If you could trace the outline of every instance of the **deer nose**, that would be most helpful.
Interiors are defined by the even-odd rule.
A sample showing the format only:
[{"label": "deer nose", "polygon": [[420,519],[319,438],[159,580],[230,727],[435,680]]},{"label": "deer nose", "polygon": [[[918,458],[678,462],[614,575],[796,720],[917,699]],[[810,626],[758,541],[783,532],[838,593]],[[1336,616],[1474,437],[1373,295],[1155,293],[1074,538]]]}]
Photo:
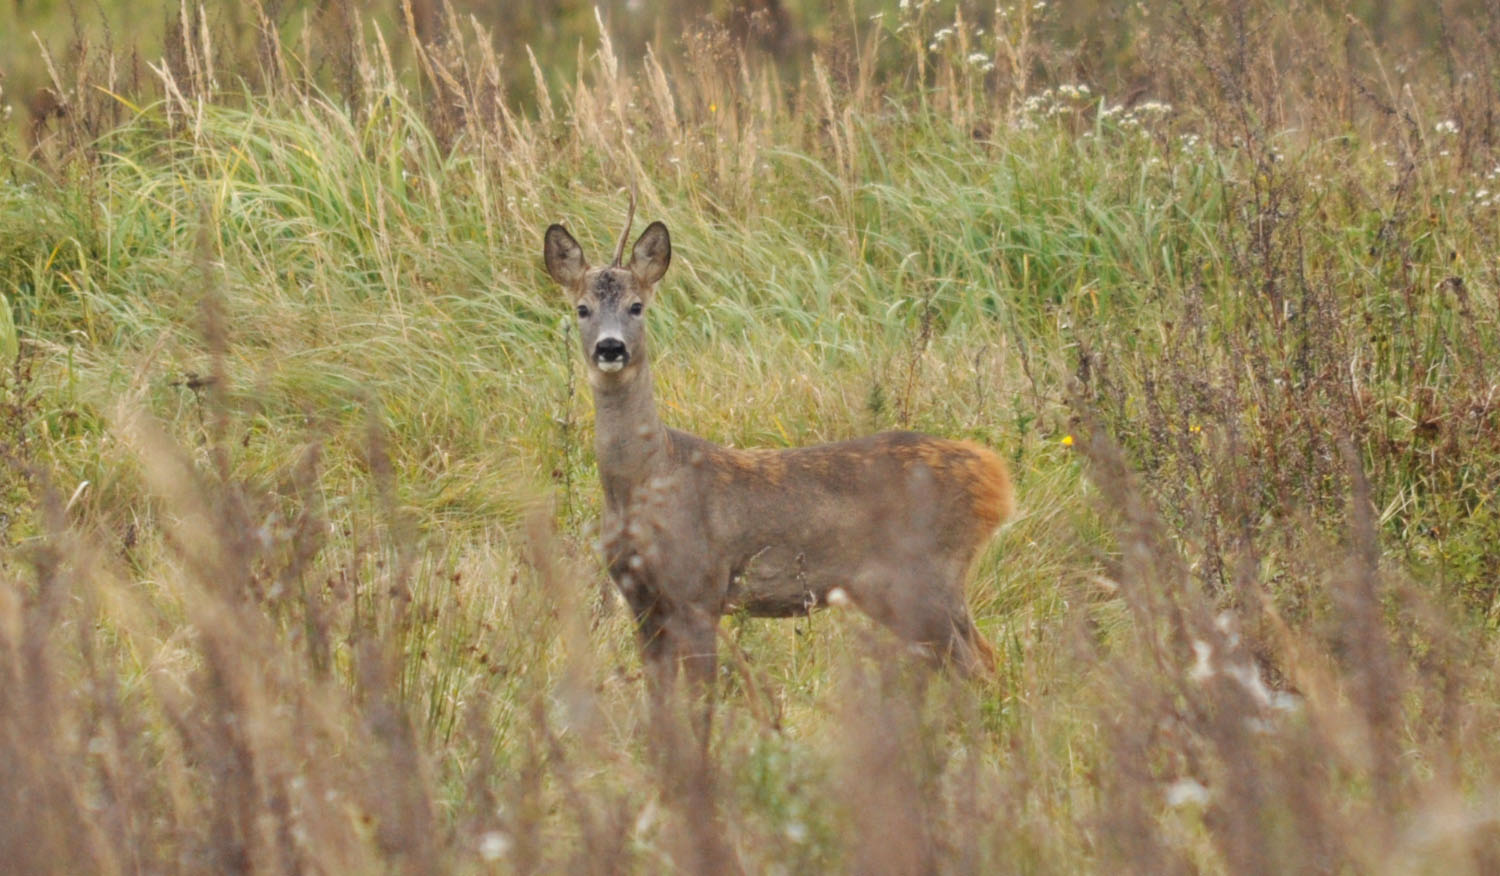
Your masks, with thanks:
[{"label": "deer nose", "polygon": [[599,340],[596,344],[594,352],[594,359],[600,363],[617,363],[622,366],[628,358],[628,351],[624,342],[620,339],[607,337]]}]

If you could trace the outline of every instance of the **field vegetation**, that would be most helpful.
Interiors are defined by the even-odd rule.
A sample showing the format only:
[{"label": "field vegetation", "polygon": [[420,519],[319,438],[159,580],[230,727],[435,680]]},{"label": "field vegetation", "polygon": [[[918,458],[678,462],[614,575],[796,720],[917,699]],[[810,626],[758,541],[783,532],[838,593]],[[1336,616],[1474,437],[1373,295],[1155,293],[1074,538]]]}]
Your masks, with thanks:
[{"label": "field vegetation", "polygon": [[[0,14],[0,812],[0,857],[13,872],[1496,872],[1500,866],[1500,52],[1500,7],[1493,2],[947,2],[551,2],[79,4],[14,0]],[[1002,662],[996,679],[970,683],[926,672],[858,614],[834,609],[797,620],[726,619],[712,741],[702,757],[681,723],[647,710],[631,624],[598,562],[590,401],[566,304],[541,267],[541,231],[562,220],[590,252],[609,251],[631,187],[672,232],[675,260],[649,315],[659,404],[668,423],[734,446],[786,447],[900,427],[983,441],[1011,463],[1021,508],[975,569],[969,604]]]}]

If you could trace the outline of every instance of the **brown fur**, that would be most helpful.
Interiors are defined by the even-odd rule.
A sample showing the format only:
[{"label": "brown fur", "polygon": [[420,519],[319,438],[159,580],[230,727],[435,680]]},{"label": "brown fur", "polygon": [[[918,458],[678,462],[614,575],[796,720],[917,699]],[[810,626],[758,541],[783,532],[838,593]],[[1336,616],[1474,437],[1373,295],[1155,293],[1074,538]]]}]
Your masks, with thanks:
[{"label": "brown fur", "polygon": [[998,456],[987,448],[969,441],[960,441],[958,446],[972,455],[962,463],[963,472],[961,479],[972,498],[976,523],[980,536],[986,538],[1014,514],[1014,494],[1008,470]]}]

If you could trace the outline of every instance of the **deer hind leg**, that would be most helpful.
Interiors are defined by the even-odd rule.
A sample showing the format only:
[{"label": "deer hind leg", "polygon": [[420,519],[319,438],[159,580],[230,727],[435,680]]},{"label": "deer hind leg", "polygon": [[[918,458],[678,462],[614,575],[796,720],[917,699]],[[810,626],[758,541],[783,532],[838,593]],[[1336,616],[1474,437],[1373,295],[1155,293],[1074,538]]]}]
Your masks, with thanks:
[{"label": "deer hind leg", "polygon": [[992,672],[994,668],[994,652],[980,635],[962,599],[946,596],[929,600],[917,600],[910,611],[898,619],[893,629],[906,640],[923,647],[936,662],[953,666],[966,677]]},{"label": "deer hind leg", "polygon": [[951,618],[952,633],[947,651],[950,660],[967,676],[993,676],[997,670],[997,656],[992,646],[979,632],[966,606],[959,604],[959,614]]},{"label": "deer hind leg", "polygon": [[995,666],[994,650],[980,635],[964,601],[959,578],[937,574],[929,569],[920,574],[913,573],[897,576],[864,577],[851,595],[859,607],[873,619],[889,628],[902,639],[918,647],[933,662],[952,666],[965,676],[993,673]]}]

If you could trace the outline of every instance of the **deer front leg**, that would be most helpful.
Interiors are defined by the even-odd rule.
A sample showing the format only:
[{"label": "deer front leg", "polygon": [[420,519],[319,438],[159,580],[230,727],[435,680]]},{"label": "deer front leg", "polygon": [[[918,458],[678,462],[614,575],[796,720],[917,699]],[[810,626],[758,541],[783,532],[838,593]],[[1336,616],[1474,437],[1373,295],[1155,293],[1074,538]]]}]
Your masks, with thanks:
[{"label": "deer front leg", "polygon": [[677,656],[688,684],[690,693],[695,697],[712,696],[717,668],[717,619],[708,612],[695,607],[688,607],[673,618],[676,634]]},{"label": "deer front leg", "polygon": [[666,636],[687,681],[687,695],[696,700],[712,697],[717,669],[717,624],[728,592],[729,572],[727,568],[713,568],[699,553],[685,551],[657,562],[655,570],[656,580],[666,595],[665,604],[667,612],[663,620]]},{"label": "deer front leg", "polygon": [[623,554],[610,570],[634,613],[649,692],[655,709],[671,706],[679,670],[687,679],[685,702],[694,713],[701,741],[706,746],[711,723],[712,697],[717,667],[717,620],[728,591],[729,569],[711,569],[698,552],[650,550]]},{"label": "deer front leg", "polygon": [[624,592],[634,616],[640,650],[650,684],[658,688],[657,693],[665,694],[675,681],[680,667],[688,682],[690,695],[696,697],[711,693],[717,666],[717,618],[709,612],[695,606],[671,604],[661,597],[636,588]]},{"label": "deer front leg", "polygon": [[709,741],[715,700],[717,667],[717,617],[696,606],[690,606],[673,616],[672,621],[677,660],[680,664],[685,682],[686,701],[701,745],[706,750]]},{"label": "deer front leg", "polygon": [[[706,748],[712,720],[714,685],[717,666],[717,618],[693,606],[670,606],[660,600],[633,601],[645,679],[652,709],[660,720],[681,706],[687,709],[700,744]],[[687,684],[677,685],[679,672]]]},{"label": "deer front leg", "polygon": [[655,591],[627,575],[616,579],[633,617],[648,692],[654,707],[661,705],[674,685],[678,664],[673,626],[670,622],[670,608]]}]

